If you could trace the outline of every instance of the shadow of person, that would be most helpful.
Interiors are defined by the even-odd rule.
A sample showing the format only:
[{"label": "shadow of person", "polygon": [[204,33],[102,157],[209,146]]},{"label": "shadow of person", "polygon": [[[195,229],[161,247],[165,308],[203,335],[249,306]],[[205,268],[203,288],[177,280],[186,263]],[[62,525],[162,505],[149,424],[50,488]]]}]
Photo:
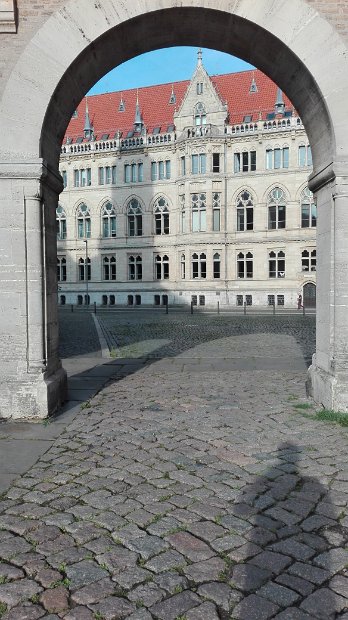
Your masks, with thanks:
[{"label": "shadow of person", "polygon": [[233,510],[234,517],[247,519],[242,537],[248,541],[229,553],[230,560],[234,563],[230,584],[241,592],[243,597],[231,612],[230,618],[242,620],[262,620],[272,618],[283,620],[304,620],[310,618],[319,618],[329,620],[341,617],[348,605],[348,578],[343,574],[348,562],[348,550],[344,548],[346,542],[338,521],[340,509],[330,501],[329,490],[316,477],[301,476],[300,459],[306,457],[299,446],[289,442],[279,445],[276,455],[270,454],[271,464],[252,484],[245,488]]}]

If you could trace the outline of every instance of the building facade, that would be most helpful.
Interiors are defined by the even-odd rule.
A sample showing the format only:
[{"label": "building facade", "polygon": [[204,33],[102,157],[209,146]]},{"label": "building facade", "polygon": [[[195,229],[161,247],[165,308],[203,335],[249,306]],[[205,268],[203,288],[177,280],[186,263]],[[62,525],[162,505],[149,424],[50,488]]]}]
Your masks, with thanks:
[{"label": "building facade", "polygon": [[270,80],[258,70],[210,77],[202,64],[202,53],[198,52],[197,67],[191,80],[117,93],[94,96],[82,101],[70,122],[62,145],[60,169],[64,184],[57,213],[58,259],[58,299],[60,304],[136,305],[189,304],[209,306],[268,305],[296,307],[300,294],[306,306],[315,304],[316,238],[316,206],[307,185],[312,163],[310,146],[301,120],[290,102]]}]

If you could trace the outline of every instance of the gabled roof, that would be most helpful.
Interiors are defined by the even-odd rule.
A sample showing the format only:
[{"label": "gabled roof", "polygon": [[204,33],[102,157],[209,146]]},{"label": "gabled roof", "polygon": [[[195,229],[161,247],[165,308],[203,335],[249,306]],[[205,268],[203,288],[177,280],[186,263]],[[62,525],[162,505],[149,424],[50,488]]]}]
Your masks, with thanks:
[{"label": "gabled roof", "polygon": [[[97,139],[109,134],[110,138],[114,137],[116,131],[121,131],[124,138],[134,127],[134,118],[138,93],[140,112],[147,131],[151,134],[155,127],[160,127],[162,132],[166,131],[168,126],[173,124],[174,111],[178,110],[191,80],[186,80],[179,82],[157,85],[117,92],[88,96],[89,117]],[[260,118],[265,120],[268,113],[274,112],[278,86],[259,70],[252,70],[237,73],[211,76],[212,81],[220,97],[227,105],[230,124],[242,123],[245,115],[252,115],[252,121],[256,121]],[[72,117],[67,128],[64,142],[68,136],[75,142],[76,138],[83,136],[86,104],[84,98],[80,103],[77,109],[77,115]],[[284,94],[285,109],[290,110],[294,109],[290,101]],[[257,92],[249,92],[253,77],[257,86]],[[175,104],[170,103],[173,88],[176,100]],[[125,109],[119,112],[119,105],[122,97]]]}]

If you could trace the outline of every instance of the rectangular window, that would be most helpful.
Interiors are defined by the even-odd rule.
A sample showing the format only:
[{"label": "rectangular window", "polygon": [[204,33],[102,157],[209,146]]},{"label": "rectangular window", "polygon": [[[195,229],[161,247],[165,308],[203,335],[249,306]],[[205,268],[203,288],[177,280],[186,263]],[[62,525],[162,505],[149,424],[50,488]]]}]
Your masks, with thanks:
[{"label": "rectangular window", "polygon": [[67,186],[67,173],[64,169],[61,173],[63,181],[63,187],[66,188]]},{"label": "rectangular window", "polygon": [[135,164],[131,164],[131,179],[132,183],[135,183],[137,180],[137,165]]},{"label": "rectangular window", "polygon": [[198,261],[194,261],[192,264],[192,275],[193,279],[198,278],[199,275],[198,270]]},{"label": "rectangular window", "polygon": [[199,295],[199,305],[201,306],[205,306],[205,296],[203,295]]},{"label": "rectangular window", "polygon": [[268,170],[273,169],[273,151],[269,149],[267,150],[266,151],[266,169]]},{"label": "rectangular window", "polygon": [[269,220],[268,227],[271,231],[271,229],[276,229],[277,227],[277,207],[275,206],[270,206],[269,209]]},{"label": "rectangular window", "polygon": [[181,168],[181,175],[184,176],[185,176],[186,172],[186,167],[185,156],[183,156],[180,158]]},{"label": "rectangular window", "polygon": [[298,149],[298,161],[299,167],[304,167],[306,164],[306,148],[304,145],[300,145]]},{"label": "rectangular window", "polygon": [[170,160],[166,160],[165,163],[165,177],[166,179],[170,179],[171,177],[171,162]]},{"label": "rectangular window", "polygon": [[192,174],[198,174],[198,155],[192,155]]},{"label": "rectangular window", "polygon": [[197,295],[192,295],[191,297],[191,301],[194,306],[197,306]]},{"label": "rectangular window", "polygon": [[275,148],[277,149],[274,149],[274,167],[275,169],[279,169],[281,166],[281,151],[279,148]]},{"label": "rectangular window", "polygon": [[108,166],[106,166],[105,169],[105,183],[107,184],[111,184],[111,168]]},{"label": "rectangular window", "polygon": [[239,306],[243,306],[243,295],[237,295],[236,298],[236,305]]},{"label": "rectangular window", "polygon": [[243,152],[242,155],[242,170],[243,172],[247,172],[249,168],[249,156],[248,152]]},{"label": "rectangular window", "polygon": [[125,164],[124,170],[125,172],[125,183],[130,183],[131,181],[131,168],[129,164]]},{"label": "rectangular window", "polygon": [[234,171],[235,173],[239,173],[240,172],[241,158],[241,154],[239,153],[235,153],[234,156]]},{"label": "rectangular window", "polygon": [[159,161],[158,164],[158,172],[159,180],[163,180],[164,178],[164,161]]},{"label": "rectangular window", "polygon": [[200,230],[199,225],[199,212],[197,211],[193,211],[192,214],[192,232],[197,232]]},{"label": "rectangular window", "polygon": [[274,306],[275,304],[275,296],[273,295],[268,295],[268,306]]},{"label": "rectangular window", "polygon": [[288,147],[284,147],[283,150],[283,168],[289,168],[289,149]]},{"label": "rectangular window", "polygon": [[203,93],[203,84],[202,82],[198,82],[197,85],[197,91],[196,91],[198,95],[204,94]]},{"label": "rectangular window", "polygon": [[220,261],[218,260],[214,260],[213,265],[213,275],[214,279],[219,279],[220,277],[220,270],[221,272],[220,265]]},{"label": "rectangular window", "polygon": [[112,184],[116,184],[117,182],[117,170],[116,166],[112,166]]},{"label": "rectangular window", "polygon": [[151,181],[153,181],[157,180],[157,163],[155,162],[151,162]]},{"label": "rectangular window", "polygon": [[99,167],[98,170],[98,181],[99,185],[103,185],[104,183],[104,169],[103,167]]},{"label": "rectangular window", "polygon": [[213,209],[213,231],[220,231],[220,209]]},{"label": "rectangular window", "polygon": [[284,295],[277,295],[277,305],[280,306],[284,306]]},{"label": "rectangular window", "polygon": [[200,154],[199,158],[200,168],[200,172],[201,174],[205,174],[206,172],[206,154]]},{"label": "rectangular window", "polygon": [[307,164],[308,166],[312,166],[312,156],[311,147],[309,144],[307,147]]},{"label": "rectangular window", "polygon": [[79,170],[76,170],[75,168],[74,173],[74,187],[79,187],[80,183],[79,182],[80,177],[79,174]]},{"label": "rectangular window", "polygon": [[219,173],[220,171],[220,153],[213,153],[212,158],[212,169],[213,173]]},{"label": "rectangular window", "polygon": [[256,171],[256,151],[251,151],[250,154],[250,170],[252,171]]},{"label": "rectangular window", "polygon": [[248,306],[252,306],[252,295],[249,295],[249,294],[245,296],[246,305]]},{"label": "rectangular window", "polygon": [[138,182],[143,182],[143,163],[139,163],[138,166]]}]

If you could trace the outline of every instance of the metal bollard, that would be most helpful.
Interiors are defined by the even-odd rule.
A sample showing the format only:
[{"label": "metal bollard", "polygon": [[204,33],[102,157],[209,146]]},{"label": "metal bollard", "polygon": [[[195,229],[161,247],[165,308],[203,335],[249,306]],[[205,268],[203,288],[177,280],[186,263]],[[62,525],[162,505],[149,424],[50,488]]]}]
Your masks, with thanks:
[{"label": "metal bollard", "polygon": [[94,313],[96,316],[96,301],[94,301]]},{"label": "metal bollard", "polygon": [[220,312],[220,303],[218,300],[217,305],[217,313],[219,316]]},{"label": "metal bollard", "polygon": [[73,314],[74,311],[74,307],[72,303],[71,305],[71,311]]},{"label": "metal bollard", "polygon": [[273,302],[273,316],[275,316],[276,311],[275,302]]},{"label": "metal bollard", "polygon": [[191,301],[191,315],[193,315],[193,301]]},{"label": "metal bollard", "polygon": [[244,302],[244,315],[246,315],[246,302]]},{"label": "metal bollard", "polygon": [[305,305],[304,302],[302,307],[303,309],[303,317],[307,316],[306,315],[305,309]]},{"label": "metal bollard", "polygon": [[168,300],[166,303],[166,313],[168,316]]}]

